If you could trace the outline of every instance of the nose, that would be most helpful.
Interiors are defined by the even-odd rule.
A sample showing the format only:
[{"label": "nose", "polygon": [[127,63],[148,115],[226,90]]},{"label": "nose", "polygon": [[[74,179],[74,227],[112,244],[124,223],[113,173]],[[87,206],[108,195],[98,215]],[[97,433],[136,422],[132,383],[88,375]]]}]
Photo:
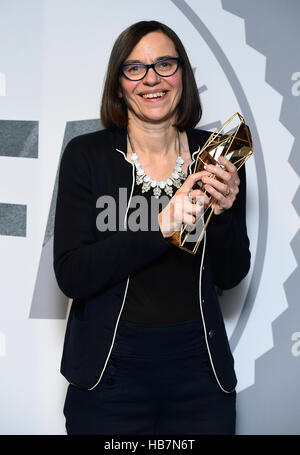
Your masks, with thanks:
[{"label": "nose", "polygon": [[143,80],[143,83],[150,86],[155,85],[160,82],[160,78],[158,74],[155,72],[153,68],[149,68],[149,69],[146,75]]}]

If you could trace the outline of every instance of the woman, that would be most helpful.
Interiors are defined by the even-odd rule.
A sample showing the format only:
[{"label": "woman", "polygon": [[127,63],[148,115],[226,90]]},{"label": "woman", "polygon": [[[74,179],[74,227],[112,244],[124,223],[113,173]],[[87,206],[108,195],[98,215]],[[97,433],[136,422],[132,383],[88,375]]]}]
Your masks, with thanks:
[{"label": "woman", "polygon": [[[106,129],[74,138],[67,146],[61,160],[54,235],[54,268],[58,283],[63,292],[73,300],[66,331],[61,371],[70,383],[64,407],[67,432],[73,434],[231,434],[235,432],[235,394],[236,378],[231,354],[215,288],[228,289],[238,284],[249,271],[250,255],[245,219],[245,170],[238,171],[226,158],[219,158],[221,166],[209,166],[207,170],[192,175],[196,154],[211,133],[194,128],[201,116],[201,107],[192,69],[181,41],[171,29],[156,21],[144,21],[132,25],[119,36],[111,53],[102,100],[101,119]],[[217,202],[207,232],[196,254],[192,255],[171,244],[171,236],[185,223],[193,230],[201,210],[201,198],[207,206],[207,198],[200,189],[192,188],[199,180]],[[133,201],[144,196],[148,212],[139,217]],[[148,224],[141,229],[135,227],[146,219]],[[110,201],[115,209],[113,215],[108,206]],[[211,173],[220,179],[210,178]]]}]

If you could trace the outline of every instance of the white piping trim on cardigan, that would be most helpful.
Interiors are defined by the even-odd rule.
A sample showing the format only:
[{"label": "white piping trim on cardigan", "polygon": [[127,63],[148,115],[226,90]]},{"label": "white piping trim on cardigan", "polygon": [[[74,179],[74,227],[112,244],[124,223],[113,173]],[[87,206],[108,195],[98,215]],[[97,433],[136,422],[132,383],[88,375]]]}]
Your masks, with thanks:
[{"label": "white piping trim on cardigan", "polygon": [[101,372],[100,376],[97,382],[90,388],[88,388],[88,392],[89,391],[95,388],[99,383],[100,382],[105,370],[107,364],[111,354],[111,352],[113,348],[114,343],[118,325],[120,317],[124,304],[127,293],[128,286],[130,277],[130,275],[127,280],[126,288],[125,291],[122,304],[118,317],[115,328],[112,342],[103,368]]},{"label": "white piping trim on cardigan", "polygon": [[[210,361],[216,381],[223,392],[227,393],[231,393],[235,390],[235,386],[232,390],[228,391],[222,387],[222,386],[216,373],[208,341],[205,320],[203,313],[202,302],[202,274],[204,257],[206,245],[206,232],[205,230],[204,237],[204,242],[202,255],[200,268],[199,287],[199,295],[200,311],[204,330],[205,336],[205,340]],[[192,161],[189,166],[189,175],[191,172],[191,167],[193,163],[194,165],[195,159],[194,155],[200,151],[200,147],[198,144],[198,148],[192,155]]]},{"label": "white piping trim on cardigan", "polygon": [[[100,382],[103,375],[112,351],[116,335],[118,325],[121,313],[124,305],[128,287],[129,283],[130,276],[128,276],[127,282],[124,295],[122,304],[118,317],[116,324],[112,341],[107,357],[99,378],[95,385],[94,385],[90,388],[88,388],[89,391],[95,388],[99,383]],[[119,152],[123,154],[125,159],[132,165],[132,173],[133,179],[130,197],[129,200],[125,214],[124,219],[124,229],[126,229],[127,217],[128,211],[132,197],[133,191],[134,190],[135,178],[134,165],[127,158],[124,152],[120,150],[116,149]]]},{"label": "white piping trim on cardigan", "polygon": [[216,372],[212,358],[208,341],[205,320],[203,313],[202,302],[202,294],[201,290],[202,286],[202,275],[203,265],[204,253],[206,245],[206,231],[204,234],[204,241],[203,250],[200,269],[200,280],[199,293],[200,309],[203,325],[205,335],[205,339],[210,361],[213,371],[215,377],[218,384],[222,391],[226,393],[231,393],[235,390],[235,386],[232,390],[227,390],[223,388],[220,382]]},{"label": "white piping trim on cardigan", "polygon": [[200,147],[198,144],[198,149],[193,152],[192,155],[192,161],[189,166],[189,175],[191,172],[191,167],[193,163],[194,165],[195,159],[194,155],[200,151]]}]

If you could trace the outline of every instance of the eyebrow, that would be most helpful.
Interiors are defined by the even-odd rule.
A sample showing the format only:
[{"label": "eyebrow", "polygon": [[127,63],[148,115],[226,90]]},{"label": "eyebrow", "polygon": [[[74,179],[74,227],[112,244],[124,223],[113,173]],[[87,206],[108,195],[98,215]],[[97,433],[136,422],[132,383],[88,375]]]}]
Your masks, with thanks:
[{"label": "eyebrow", "polygon": [[[172,55],[174,56],[170,55],[165,55],[163,56],[158,57],[152,62],[154,63],[160,60],[168,58],[177,58],[179,57]],[[135,59],[131,60],[127,60],[123,63],[125,64],[136,63],[146,64],[145,63],[139,60]]]}]

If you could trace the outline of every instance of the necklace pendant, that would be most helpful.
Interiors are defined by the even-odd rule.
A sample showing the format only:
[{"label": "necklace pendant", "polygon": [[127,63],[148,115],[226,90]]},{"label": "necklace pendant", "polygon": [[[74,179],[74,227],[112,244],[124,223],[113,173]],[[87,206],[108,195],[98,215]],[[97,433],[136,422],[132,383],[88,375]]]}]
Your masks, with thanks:
[{"label": "necklace pendant", "polygon": [[171,186],[167,184],[166,183],[164,190],[167,195],[171,197],[173,196],[173,190],[172,186]]},{"label": "necklace pendant", "polygon": [[161,190],[159,186],[156,186],[153,191],[155,198],[158,199],[161,194]]},{"label": "necklace pendant", "polygon": [[177,189],[180,188],[181,184],[181,180],[179,179],[175,179],[177,180],[174,180],[173,184]]},{"label": "necklace pendant", "polygon": [[143,176],[136,175],[136,184],[139,185],[143,182]]},{"label": "necklace pendant", "polygon": [[144,181],[142,188],[142,193],[149,191],[150,187],[150,182],[151,181],[147,182]]}]

